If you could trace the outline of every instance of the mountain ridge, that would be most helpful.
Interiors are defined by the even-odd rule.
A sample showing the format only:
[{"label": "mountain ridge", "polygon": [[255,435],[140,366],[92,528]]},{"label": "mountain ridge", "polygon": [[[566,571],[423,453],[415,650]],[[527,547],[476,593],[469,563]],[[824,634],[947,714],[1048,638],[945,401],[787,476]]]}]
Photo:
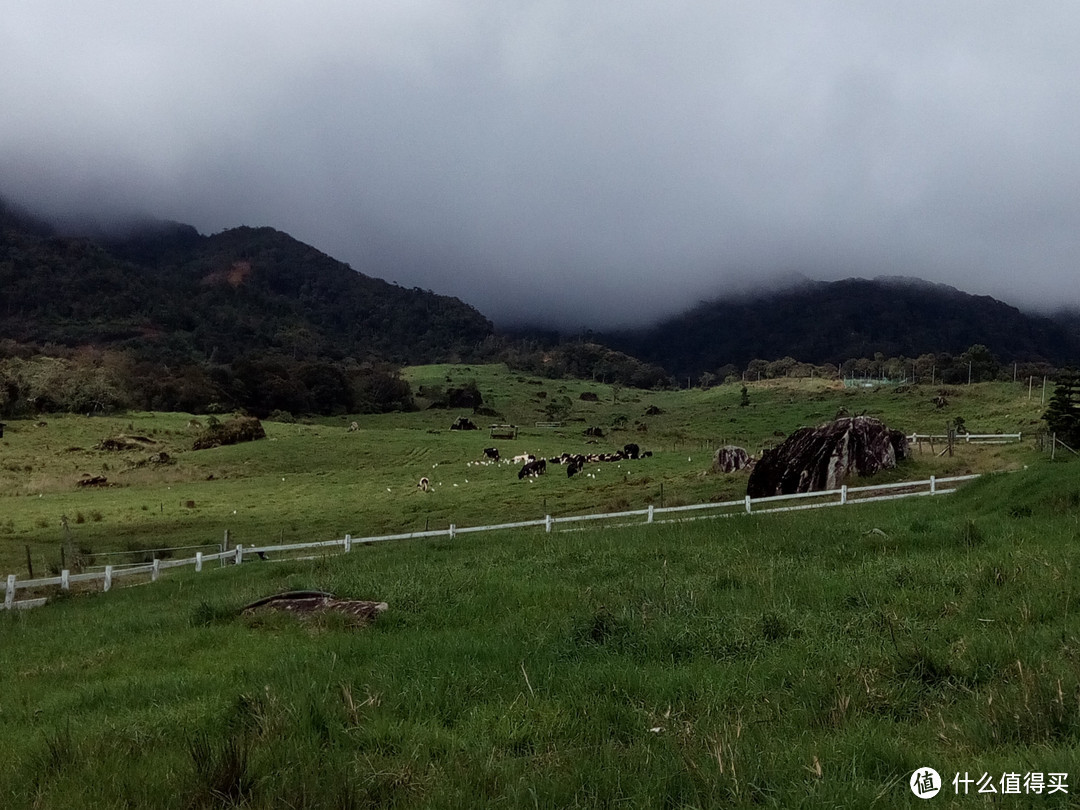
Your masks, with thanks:
[{"label": "mountain ridge", "polygon": [[641,329],[597,334],[597,340],[649,362],[654,362],[680,377],[710,372],[730,364],[740,368],[753,360],[792,357],[800,362],[839,364],[854,357],[914,357],[939,352],[959,353],[979,343],[1004,361],[1037,362],[1064,365],[1080,361],[1080,339],[1065,323],[1048,317],[1029,314],[990,296],[969,294],[951,286],[906,276],[886,276],[873,279],[853,278],[830,282],[807,280],[785,289],[703,302],[681,314]]},{"label": "mountain ridge", "polygon": [[[548,331],[497,330],[482,313],[459,299],[401,286],[362,273],[275,228],[242,226],[206,236],[182,222],[143,220],[115,232],[69,236],[0,200],[0,337],[26,345],[116,349],[146,362],[200,366],[202,374],[230,379],[220,366],[248,368],[245,392],[233,398],[241,403],[257,395],[259,373],[275,374],[290,383],[300,376],[296,364],[415,364],[515,357],[527,368],[538,347],[568,346],[576,339]],[[1080,362],[1080,316],[1066,313],[1055,319],[1026,313],[1002,301],[915,277],[892,275],[825,282],[794,275],[784,287],[772,286],[699,303],[680,314],[637,329],[586,333],[584,337],[681,378],[715,372],[722,378],[754,361],[792,358],[801,362],[839,365],[850,359],[962,352],[981,344],[1000,360],[1065,365]],[[613,362],[596,360],[596,351],[570,351],[566,373],[605,378]],[[637,369],[631,377],[656,381],[658,369]]]},{"label": "mountain ridge", "polygon": [[0,329],[4,336],[31,343],[118,345],[154,357],[180,353],[192,358],[237,357],[259,342],[263,350],[280,350],[299,355],[406,363],[441,362],[468,357],[494,330],[490,321],[472,307],[455,298],[403,287],[363,274],[278,230],[243,226],[204,237],[180,222],[142,226],[128,235],[100,239],[60,236],[8,213],[0,215],[0,283],[6,293],[0,301]]}]

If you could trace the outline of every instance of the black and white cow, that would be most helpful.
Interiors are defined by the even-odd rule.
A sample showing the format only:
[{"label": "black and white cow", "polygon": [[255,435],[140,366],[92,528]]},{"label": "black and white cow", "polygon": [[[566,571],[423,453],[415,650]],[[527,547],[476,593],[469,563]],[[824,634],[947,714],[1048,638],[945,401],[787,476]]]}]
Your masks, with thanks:
[{"label": "black and white cow", "polygon": [[540,459],[528,462],[522,467],[518,474],[519,480],[523,479],[528,476],[535,477],[546,473],[546,459]]}]

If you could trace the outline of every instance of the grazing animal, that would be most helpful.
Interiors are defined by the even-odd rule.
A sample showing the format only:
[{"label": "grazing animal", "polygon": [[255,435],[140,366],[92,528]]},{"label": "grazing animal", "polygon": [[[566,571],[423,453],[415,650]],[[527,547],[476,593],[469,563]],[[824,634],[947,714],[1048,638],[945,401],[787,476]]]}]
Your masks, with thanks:
[{"label": "grazing animal", "polygon": [[430,489],[430,483],[428,477],[422,477],[418,484],[419,489],[424,492],[428,492]]},{"label": "grazing animal", "polygon": [[567,477],[569,478],[581,471],[584,465],[584,458],[578,457],[570,460],[567,464]]},{"label": "grazing animal", "polygon": [[486,448],[483,451],[486,458],[497,463],[500,459],[500,457],[498,449],[494,447]]},{"label": "grazing animal", "polygon": [[634,443],[629,443],[624,446],[624,452],[629,459],[636,460],[640,457],[640,448],[638,444]]},{"label": "grazing animal", "polygon": [[528,462],[522,467],[518,474],[519,480],[523,479],[528,476],[535,477],[546,473],[546,459],[540,459]]},{"label": "grazing animal", "polygon": [[348,429],[349,432],[359,431],[359,426],[357,422],[353,421]]},{"label": "grazing animal", "polygon": [[513,463],[518,464],[525,464],[533,462],[536,460],[534,455],[530,454],[522,454],[514,457],[513,459]]}]

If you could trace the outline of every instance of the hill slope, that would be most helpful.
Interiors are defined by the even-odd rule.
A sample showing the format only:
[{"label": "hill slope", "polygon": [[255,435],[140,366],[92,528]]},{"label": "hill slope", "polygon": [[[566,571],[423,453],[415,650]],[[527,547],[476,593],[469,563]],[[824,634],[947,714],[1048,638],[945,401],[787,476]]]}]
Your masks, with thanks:
[{"label": "hill slope", "polygon": [[283,233],[267,228],[239,228],[204,237],[188,226],[168,222],[145,226],[121,239],[101,240],[61,237],[9,210],[0,218],[0,335],[22,342],[132,349],[139,357],[173,361],[210,360],[229,363],[253,351],[284,353],[294,358],[381,360],[399,363],[439,362],[465,358],[493,331],[490,321],[459,300],[416,289],[405,289],[362,274]]},{"label": "hill slope", "polygon": [[714,370],[728,364],[743,366],[754,358],[771,359],[789,356],[804,362],[838,364],[850,358],[872,357],[879,352],[888,357],[912,357],[935,352],[960,353],[975,344],[983,344],[1003,361],[1046,361],[1060,366],[1080,361],[1080,342],[1071,331],[1049,319],[1030,315],[992,298],[967,294],[951,287],[910,279],[884,278],[872,280],[852,279],[835,282],[807,282],[781,292],[704,303],[685,313],[647,329],[603,335],[606,344],[661,365],[680,376]]}]

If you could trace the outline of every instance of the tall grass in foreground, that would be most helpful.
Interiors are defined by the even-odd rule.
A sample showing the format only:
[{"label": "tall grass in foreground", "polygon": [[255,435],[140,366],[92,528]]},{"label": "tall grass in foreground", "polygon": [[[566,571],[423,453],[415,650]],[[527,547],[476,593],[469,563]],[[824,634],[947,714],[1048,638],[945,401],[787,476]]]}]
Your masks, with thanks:
[{"label": "tall grass in foreground", "polygon": [[[606,531],[505,533],[359,549],[350,556],[171,576],[152,586],[70,598],[36,611],[0,617],[0,800],[11,807],[508,807],[923,806],[906,787],[912,770],[928,765],[942,772],[1069,771],[1070,795],[1008,797],[1008,806],[1063,807],[1080,791],[1080,576],[1080,484],[1075,465],[1058,464],[978,481],[954,496],[819,511]],[[242,617],[240,606],[270,592],[303,586],[389,601],[390,611],[361,631],[333,618],[300,624],[288,616]]]}]

